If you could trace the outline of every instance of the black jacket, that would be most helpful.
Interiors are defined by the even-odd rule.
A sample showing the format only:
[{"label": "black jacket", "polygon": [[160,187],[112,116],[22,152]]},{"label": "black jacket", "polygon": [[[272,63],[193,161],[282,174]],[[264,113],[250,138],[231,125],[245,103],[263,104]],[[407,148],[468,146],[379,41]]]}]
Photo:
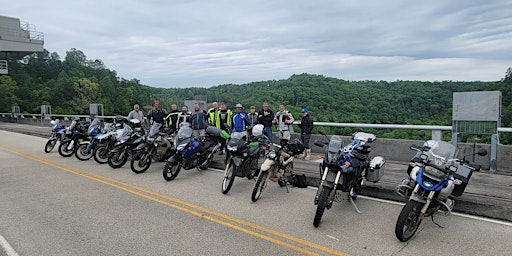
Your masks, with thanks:
[{"label": "black jacket", "polygon": [[261,109],[258,114],[258,123],[261,124],[265,127],[272,127],[272,123],[274,118],[274,112],[271,110],[269,109],[266,111],[270,113],[266,115],[264,115],[264,111],[265,110]]},{"label": "black jacket", "polygon": [[299,124],[299,126],[301,129],[301,134],[311,134],[313,129],[313,119],[308,113],[307,115],[302,117],[301,124]]}]

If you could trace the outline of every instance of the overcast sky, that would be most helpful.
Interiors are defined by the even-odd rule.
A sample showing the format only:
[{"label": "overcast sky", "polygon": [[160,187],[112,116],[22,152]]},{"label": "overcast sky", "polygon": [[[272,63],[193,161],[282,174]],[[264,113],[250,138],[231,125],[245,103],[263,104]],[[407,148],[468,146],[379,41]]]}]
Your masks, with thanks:
[{"label": "overcast sky", "polygon": [[84,52],[88,59],[101,59],[108,68],[118,71],[118,76],[128,79],[137,78],[144,84],[157,87],[207,87],[229,83],[239,84],[255,81],[286,79],[294,74],[309,73],[350,80],[496,81],[504,77],[507,68],[512,66],[512,0],[432,0],[428,1],[394,0],[311,0],[307,1],[205,0],[112,1],[108,0],[68,1],[47,0],[43,1],[14,0],[0,0],[0,15],[15,17],[35,25],[37,30],[44,33],[46,50],[56,52],[64,59],[66,51],[75,48]]}]

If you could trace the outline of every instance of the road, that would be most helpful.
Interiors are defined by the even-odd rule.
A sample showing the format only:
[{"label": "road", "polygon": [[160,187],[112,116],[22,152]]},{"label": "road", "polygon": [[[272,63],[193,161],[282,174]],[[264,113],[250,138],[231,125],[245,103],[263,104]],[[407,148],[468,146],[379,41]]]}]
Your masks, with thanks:
[{"label": "road", "polygon": [[394,224],[402,206],[396,203],[364,197],[358,198],[357,203],[362,213],[358,214],[348,202],[337,203],[326,212],[319,228],[314,228],[312,224],[315,208],[312,202],[316,189],[290,188],[290,194],[275,183],[269,184],[258,202],[252,204],[250,197],[254,181],[238,178],[227,196],[220,192],[222,173],[214,170],[204,171],[202,175],[195,170],[182,171],[175,181],[167,182],[163,180],[161,172],[163,163],[156,163],[144,174],[133,174],[128,166],[115,170],[106,165],[99,165],[93,160],[82,162],[73,157],[63,158],[55,151],[46,155],[43,150],[46,139],[4,131],[0,132],[0,233],[18,254],[23,255],[304,255],[424,255],[429,254],[452,255],[506,255],[510,253],[511,223],[457,215],[446,216],[436,215],[434,220],[444,228],[437,227],[430,219],[426,219],[418,235],[410,243],[401,243],[394,236]]}]

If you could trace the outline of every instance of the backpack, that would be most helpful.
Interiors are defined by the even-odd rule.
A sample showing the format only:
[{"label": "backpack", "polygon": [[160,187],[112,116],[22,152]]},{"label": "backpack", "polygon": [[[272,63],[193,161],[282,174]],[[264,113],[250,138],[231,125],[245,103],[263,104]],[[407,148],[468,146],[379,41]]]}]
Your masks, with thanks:
[{"label": "backpack", "polygon": [[303,175],[294,175],[294,181],[293,186],[300,188],[306,188],[308,186],[308,182],[307,178],[305,174],[301,174]]}]

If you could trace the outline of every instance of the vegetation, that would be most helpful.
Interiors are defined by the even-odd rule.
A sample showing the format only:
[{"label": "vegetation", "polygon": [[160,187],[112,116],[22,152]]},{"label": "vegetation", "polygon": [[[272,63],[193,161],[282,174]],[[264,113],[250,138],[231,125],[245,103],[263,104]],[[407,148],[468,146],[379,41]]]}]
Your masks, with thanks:
[{"label": "vegetation", "polygon": [[[126,115],[136,102],[148,111],[154,99],[159,99],[165,108],[169,108],[171,103],[183,104],[184,100],[195,99],[203,99],[226,102],[230,106],[240,103],[246,106],[254,105],[259,108],[263,101],[268,101],[272,109],[276,110],[279,104],[284,104],[299,120],[302,107],[308,108],[316,121],[326,122],[387,124],[408,124],[451,125],[452,105],[453,92],[472,91],[501,91],[503,96],[502,126],[510,127],[512,123],[512,69],[508,69],[504,78],[497,82],[423,81],[351,81],[310,74],[292,75],[289,79],[254,82],[246,84],[228,84],[205,88],[157,88],[143,85],[136,79],[127,80],[117,77],[116,72],[105,67],[101,60],[87,60],[82,50],[70,49],[62,62],[56,53],[44,53],[31,57],[27,64],[16,62],[9,62],[9,75],[0,76],[0,112],[10,112],[10,107],[17,104],[24,113],[40,113],[40,105],[51,105],[53,114],[88,114],[90,102],[103,104],[105,115]],[[366,129],[387,138],[416,138],[417,131],[401,130]],[[353,128],[325,128],[329,133],[350,134],[357,131]],[[512,143],[512,135],[502,134],[500,138],[502,143]],[[489,136],[482,136],[480,141],[489,141]],[[465,139],[471,140],[472,135],[465,135]]]}]

